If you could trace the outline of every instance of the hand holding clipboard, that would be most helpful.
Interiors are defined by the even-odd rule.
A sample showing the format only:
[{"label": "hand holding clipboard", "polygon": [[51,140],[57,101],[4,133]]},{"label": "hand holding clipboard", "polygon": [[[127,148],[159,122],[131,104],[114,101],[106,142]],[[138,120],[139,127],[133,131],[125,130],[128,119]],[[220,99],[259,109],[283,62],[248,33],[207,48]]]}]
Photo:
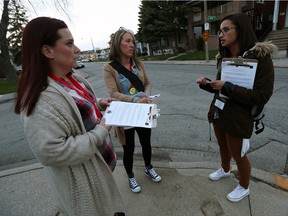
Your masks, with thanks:
[{"label": "hand holding clipboard", "polygon": [[254,82],[257,68],[258,61],[254,59],[247,59],[239,58],[235,59],[225,58],[222,60],[221,73],[221,80],[228,81],[232,83],[249,89],[253,89]]}]

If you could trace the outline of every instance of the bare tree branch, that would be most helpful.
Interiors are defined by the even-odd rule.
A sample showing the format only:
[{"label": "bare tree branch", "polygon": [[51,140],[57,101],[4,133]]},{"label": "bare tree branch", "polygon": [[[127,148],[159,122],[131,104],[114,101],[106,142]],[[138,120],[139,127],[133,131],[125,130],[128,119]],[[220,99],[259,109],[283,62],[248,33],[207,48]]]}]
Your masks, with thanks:
[{"label": "bare tree branch", "polygon": [[[9,40],[7,37],[7,31],[10,20],[9,19],[9,14],[11,9],[8,6],[10,0],[0,0],[0,12],[2,12],[2,17],[0,21],[0,68],[3,70],[8,82],[14,82],[17,78],[15,69],[11,62],[10,56],[11,50],[9,50]],[[32,12],[38,16],[38,12],[42,9],[46,11],[48,9],[56,9],[58,13],[62,15],[71,22],[69,7],[72,4],[73,0],[48,0],[50,1],[44,0],[16,0],[28,11]]]}]

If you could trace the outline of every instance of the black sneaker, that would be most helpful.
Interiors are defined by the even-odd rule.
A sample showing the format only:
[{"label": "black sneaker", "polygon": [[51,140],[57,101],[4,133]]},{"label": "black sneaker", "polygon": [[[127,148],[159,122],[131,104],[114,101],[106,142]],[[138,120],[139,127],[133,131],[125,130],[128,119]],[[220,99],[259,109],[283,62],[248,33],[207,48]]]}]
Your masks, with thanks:
[{"label": "black sneaker", "polygon": [[135,177],[131,177],[133,178],[128,178],[130,188],[132,192],[137,193],[141,191],[141,187],[140,186],[137,182]]},{"label": "black sneaker", "polygon": [[151,178],[154,182],[160,182],[161,180],[161,176],[158,175],[152,166],[150,167],[146,167],[145,170],[145,174]]}]

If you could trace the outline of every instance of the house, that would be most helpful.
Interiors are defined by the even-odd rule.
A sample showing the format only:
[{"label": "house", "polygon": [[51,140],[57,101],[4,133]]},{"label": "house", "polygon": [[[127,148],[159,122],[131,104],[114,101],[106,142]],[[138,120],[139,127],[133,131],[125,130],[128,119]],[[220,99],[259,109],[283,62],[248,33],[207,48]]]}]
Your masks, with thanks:
[{"label": "house", "polygon": [[102,49],[98,54],[98,58],[101,59],[108,59],[110,51],[110,48],[105,48],[107,49]]}]

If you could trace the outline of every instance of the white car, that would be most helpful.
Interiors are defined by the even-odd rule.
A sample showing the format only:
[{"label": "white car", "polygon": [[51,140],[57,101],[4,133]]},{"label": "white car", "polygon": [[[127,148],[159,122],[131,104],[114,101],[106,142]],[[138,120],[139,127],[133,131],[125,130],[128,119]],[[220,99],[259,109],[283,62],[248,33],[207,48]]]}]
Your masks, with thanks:
[{"label": "white car", "polygon": [[85,68],[85,66],[82,62],[78,61],[77,62],[77,66],[73,69],[78,69]]}]

